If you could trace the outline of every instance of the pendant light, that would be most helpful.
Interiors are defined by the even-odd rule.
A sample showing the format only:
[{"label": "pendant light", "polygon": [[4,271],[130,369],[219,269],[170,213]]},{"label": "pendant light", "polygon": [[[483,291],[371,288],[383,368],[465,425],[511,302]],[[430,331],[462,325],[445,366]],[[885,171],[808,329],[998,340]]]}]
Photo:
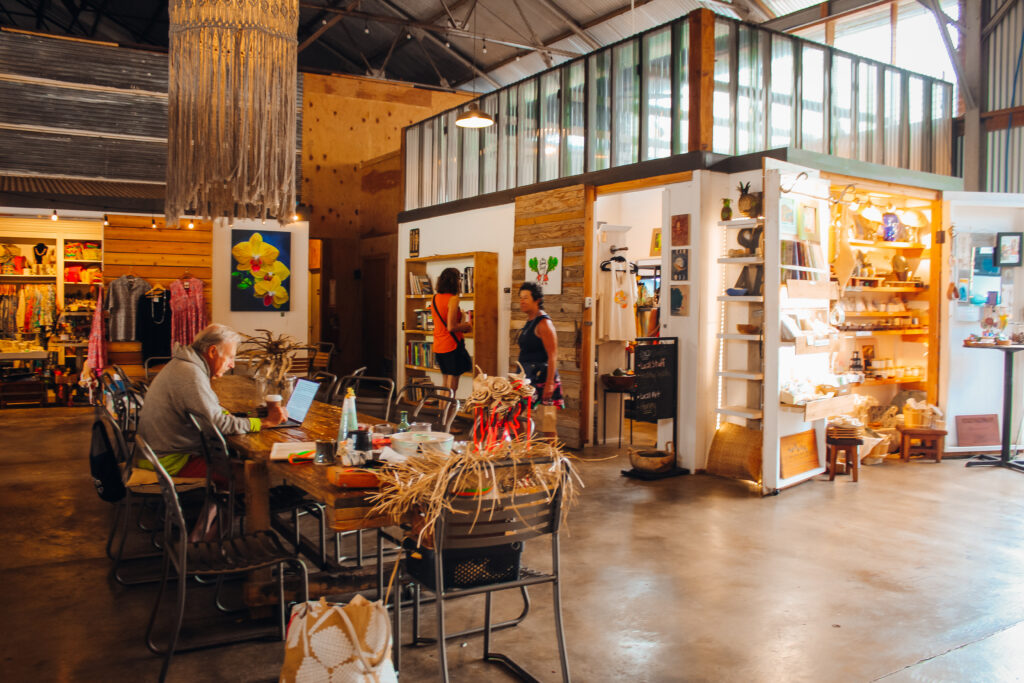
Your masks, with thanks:
[{"label": "pendant light", "polygon": [[[459,127],[466,128],[476,129],[489,127],[494,124],[494,119],[489,115],[484,112],[474,103],[468,110],[462,113],[456,118],[455,125]],[[474,62],[476,61],[476,36],[474,35]],[[474,19],[474,34],[476,33],[476,11],[474,10],[473,21]],[[475,96],[475,77],[474,79],[473,92]],[[486,43],[484,43],[484,51],[486,54]]]},{"label": "pendant light", "polygon": [[58,214],[56,209],[55,209],[50,217],[52,221],[57,221],[58,219]]}]

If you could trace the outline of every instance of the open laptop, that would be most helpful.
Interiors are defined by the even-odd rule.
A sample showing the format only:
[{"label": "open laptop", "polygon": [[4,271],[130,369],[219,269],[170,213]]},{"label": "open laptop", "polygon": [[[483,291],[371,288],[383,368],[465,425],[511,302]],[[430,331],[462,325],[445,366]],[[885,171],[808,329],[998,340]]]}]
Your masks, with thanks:
[{"label": "open laptop", "polygon": [[279,425],[262,427],[262,429],[272,429],[296,427],[301,426],[313,402],[319,388],[319,383],[304,379],[298,379],[292,392],[286,407],[289,418]]}]

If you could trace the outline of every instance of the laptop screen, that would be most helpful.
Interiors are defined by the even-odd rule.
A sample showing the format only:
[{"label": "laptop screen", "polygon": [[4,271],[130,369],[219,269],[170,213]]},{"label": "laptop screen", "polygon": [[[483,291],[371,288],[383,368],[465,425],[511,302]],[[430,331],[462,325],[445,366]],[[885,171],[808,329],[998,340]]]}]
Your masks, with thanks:
[{"label": "laptop screen", "polygon": [[290,420],[294,420],[301,423],[305,418],[310,408],[319,387],[318,383],[308,380],[302,379],[298,379],[286,407],[288,414]]}]

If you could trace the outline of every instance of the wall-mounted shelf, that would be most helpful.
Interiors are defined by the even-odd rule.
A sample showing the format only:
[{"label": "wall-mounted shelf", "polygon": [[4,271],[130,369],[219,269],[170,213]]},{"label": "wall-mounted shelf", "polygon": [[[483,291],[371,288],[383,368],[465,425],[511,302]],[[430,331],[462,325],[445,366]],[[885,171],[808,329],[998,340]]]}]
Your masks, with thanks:
[{"label": "wall-mounted shelf", "polygon": [[726,415],[755,420],[762,419],[763,415],[763,410],[750,408],[742,406],[727,406],[716,409],[716,412],[721,415]]},{"label": "wall-mounted shelf", "polygon": [[719,371],[717,375],[724,378],[733,379],[755,381],[760,381],[764,379],[764,374],[760,372],[752,372],[740,370],[727,370],[723,371]]},{"label": "wall-mounted shelf", "polygon": [[898,286],[880,286],[876,287],[846,287],[843,293],[921,293],[929,291],[927,286],[922,287],[906,286],[902,287]]},{"label": "wall-mounted shelf", "polygon": [[927,311],[905,311],[901,312],[846,312],[846,318],[858,318],[865,317],[869,318],[886,317],[890,318],[901,317],[913,317],[927,314]]},{"label": "wall-mounted shelf", "polygon": [[850,239],[848,243],[852,246],[858,246],[878,248],[917,250],[927,249],[926,245],[918,243],[898,242],[878,241],[855,239]]},{"label": "wall-mounted shelf", "polygon": [[726,257],[718,258],[717,262],[721,264],[763,264],[764,260],[763,257],[757,256],[743,256],[741,257]]},{"label": "wall-mounted shelf", "polygon": [[843,330],[843,336],[847,338],[861,338],[884,335],[924,335],[928,333],[927,328],[909,328],[905,329],[877,330]]},{"label": "wall-mounted shelf", "polygon": [[721,295],[717,297],[717,301],[726,302],[740,303],[742,302],[749,303],[764,302],[764,296],[751,296],[743,295],[739,296]]},{"label": "wall-mounted shelf", "polygon": [[737,218],[726,221],[719,221],[718,225],[722,227],[739,229],[762,226],[764,223],[764,217],[750,218],[745,217],[743,218]]}]

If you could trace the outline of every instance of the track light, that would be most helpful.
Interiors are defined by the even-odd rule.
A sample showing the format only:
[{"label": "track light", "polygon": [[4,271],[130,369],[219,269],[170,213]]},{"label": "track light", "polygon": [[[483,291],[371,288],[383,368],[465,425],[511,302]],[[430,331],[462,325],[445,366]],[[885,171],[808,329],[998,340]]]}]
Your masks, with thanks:
[{"label": "track light", "polygon": [[52,221],[56,221],[58,220],[58,216],[56,208],[51,215],[51,219]]}]

